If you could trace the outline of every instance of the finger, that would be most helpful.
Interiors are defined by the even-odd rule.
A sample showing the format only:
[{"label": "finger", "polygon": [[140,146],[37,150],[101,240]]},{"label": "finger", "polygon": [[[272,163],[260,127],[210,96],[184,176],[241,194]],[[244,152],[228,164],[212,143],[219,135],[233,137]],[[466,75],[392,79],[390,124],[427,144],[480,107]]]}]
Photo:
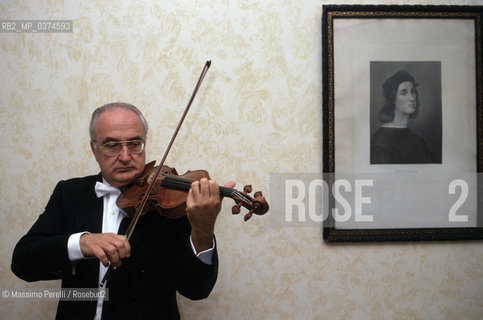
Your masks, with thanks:
[{"label": "finger", "polygon": [[98,247],[93,249],[93,256],[97,258],[105,267],[108,267],[110,262],[107,256],[104,251],[101,247]]},{"label": "finger", "polygon": [[122,264],[122,259],[129,257],[130,253],[130,245],[126,237],[122,235],[118,235],[112,234],[112,237],[108,246],[106,246],[106,252],[111,262],[114,266],[118,266]]},{"label": "finger", "polygon": [[210,188],[208,179],[204,178],[203,178],[199,181],[200,189],[200,195],[202,198],[207,199],[210,197]]},{"label": "finger", "polygon": [[107,253],[109,253],[115,249],[119,256],[125,257],[128,252],[130,247],[129,243],[124,235],[119,235],[112,233],[108,233],[106,234],[102,234],[97,244]]},{"label": "finger", "polygon": [[119,236],[118,240],[116,241],[115,246],[116,248],[120,259],[122,259],[130,256],[130,245],[125,236]]},{"label": "finger", "polygon": [[215,180],[209,180],[208,183],[209,187],[209,191],[211,198],[215,200],[215,201],[219,201],[220,197],[219,191],[219,187]]},{"label": "finger", "polygon": [[106,254],[109,260],[114,267],[117,267],[121,265],[121,259],[119,258],[119,254],[116,247],[112,246],[105,249]]},{"label": "finger", "polygon": [[194,181],[191,185],[191,187],[189,191],[189,193],[191,192],[192,199],[194,199],[199,198],[200,192],[200,181]]},{"label": "finger", "polygon": [[236,184],[234,181],[229,181],[225,183],[224,186],[225,187],[230,188],[234,188]]}]

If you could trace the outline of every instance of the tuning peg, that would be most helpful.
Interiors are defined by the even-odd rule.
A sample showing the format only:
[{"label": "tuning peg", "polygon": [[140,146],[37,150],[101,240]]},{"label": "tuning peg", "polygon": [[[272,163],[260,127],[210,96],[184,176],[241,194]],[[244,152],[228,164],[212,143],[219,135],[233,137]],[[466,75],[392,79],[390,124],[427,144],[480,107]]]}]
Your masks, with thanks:
[{"label": "tuning peg", "polygon": [[235,215],[239,214],[241,211],[241,203],[238,203],[232,207],[232,214]]},{"label": "tuning peg", "polygon": [[252,216],[253,214],[253,210],[250,210],[244,217],[244,221],[245,221],[249,220]]}]

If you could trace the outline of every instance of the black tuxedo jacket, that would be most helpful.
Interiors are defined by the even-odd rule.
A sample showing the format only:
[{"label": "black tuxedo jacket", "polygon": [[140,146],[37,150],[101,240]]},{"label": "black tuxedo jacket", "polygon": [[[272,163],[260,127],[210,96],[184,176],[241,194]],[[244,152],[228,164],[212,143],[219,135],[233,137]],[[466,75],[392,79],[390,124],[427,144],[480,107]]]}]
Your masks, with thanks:
[{"label": "black tuxedo jacket", "polygon": [[[180,319],[176,301],[176,291],[193,300],[207,298],[213,287],[217,277],[218,263],[216,249],[213,258],[213,265],[207,265],[200,261],[192,251],[189,238],[190,225],[186,217],[178,219],[171,219],[161,216],[156,212],[149,212],[140,218],[130,239],[131,249],[131,256],[123,260],[122,266],[115,270],[107,284],[109,291],[109,300],[103,303],[103,319]],[[100,233],[102,229],[103,199],[96,197],[94,189],[96,181],[102,181],[101,174],[80,178],[76,178],[58,183],[44,211],[26,235],[21,238],[14,249],[11,268],[19,278],[30,281],[62,279],[62,288],[98,288],[99,261],[95,259],[79,260],[75,266],[75,275],[68,256],[67,247],[68,237],[74,233],[85,231],[93,233]],[[93,319],[96,308],[96,301],[59,301],[56,319]],[[119,234],[124,234],[130,220],[125,218],[121,223]]]}]

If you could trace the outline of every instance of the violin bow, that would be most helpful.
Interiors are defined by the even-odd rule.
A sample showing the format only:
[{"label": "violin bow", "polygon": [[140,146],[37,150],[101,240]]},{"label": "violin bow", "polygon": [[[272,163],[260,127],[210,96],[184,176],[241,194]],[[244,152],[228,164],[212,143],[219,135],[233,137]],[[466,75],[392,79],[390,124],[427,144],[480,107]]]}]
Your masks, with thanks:
[{"label": "violin bow", "polygon": [[[211,65],[211,60],[207,60],[202,70],[201,74],[185,109],[166,149],[159,165],[154,173],[151,183],[148,184],[148,187],[141,201],[138,206],[130,224],[127,229],[125,235],[128,241],[130,238],[139,219],[147,201],[153,187],[170,150],[186,116],[197,93],[206,74]],[[104,288],[107,281],[110,277],[112,273],[112,270],[116,268],[110,264],[100,284],[100,288]]]}]

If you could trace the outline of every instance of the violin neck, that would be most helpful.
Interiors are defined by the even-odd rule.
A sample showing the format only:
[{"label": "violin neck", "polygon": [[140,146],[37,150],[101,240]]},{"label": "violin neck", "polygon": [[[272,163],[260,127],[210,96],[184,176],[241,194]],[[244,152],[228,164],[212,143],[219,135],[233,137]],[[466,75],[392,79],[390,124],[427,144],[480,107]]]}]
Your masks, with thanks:
[{"label": "violin neck", "polygon": [[[194,180],[187,179],[176,176],[170,175],[166,175],[161,182],[161,186],[167,188],[179,190],[188,192],[189,191]],[[219,191],[221,196],[233,198],[235,195],[236,190],[235,189],[219,186]]]}]

